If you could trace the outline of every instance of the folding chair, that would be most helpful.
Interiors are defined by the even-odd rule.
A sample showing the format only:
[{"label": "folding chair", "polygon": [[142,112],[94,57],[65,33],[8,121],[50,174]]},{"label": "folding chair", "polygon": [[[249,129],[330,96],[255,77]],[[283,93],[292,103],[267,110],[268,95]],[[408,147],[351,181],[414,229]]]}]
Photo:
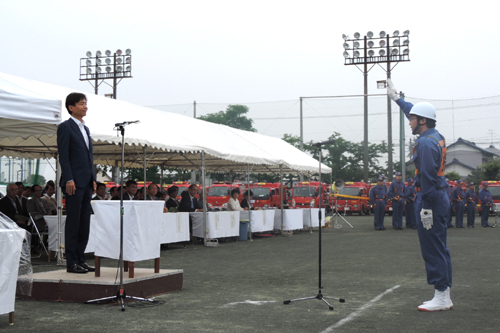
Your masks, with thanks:
[{"label": "folding chair", "polygon": [[[47,225],[45,228],[40,234],[40,232],[31,213],[29,213],[29,215],[32,227],[31,235],[32,239],[34,235],[38,236],[40,243],[48,257],[50,257],[50,255],[44,243],[44,239],[43,236],[47,236],[47,238],[48,238]],[[41,253],[39,253],[38,257],[31,256],[34,258],[39,258],[41,257]],[[35,232],[32,232],[34,228]]]}]

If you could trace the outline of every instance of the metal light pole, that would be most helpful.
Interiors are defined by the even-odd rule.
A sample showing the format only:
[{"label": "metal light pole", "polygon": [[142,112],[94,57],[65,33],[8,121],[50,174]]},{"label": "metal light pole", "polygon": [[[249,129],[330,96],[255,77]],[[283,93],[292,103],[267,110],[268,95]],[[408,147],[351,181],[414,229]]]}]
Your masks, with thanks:
[{"label": "metal light pole", "polygon": [[[127,49],[124,54],[119,48],[113,55],[109,50],[105,51],[105,55],[102,55],[101,51],[97,51],[95,57],[89,50],[86,54],[87,58],[81,58],[80,69],[80,81],[88,81],[94,87],[95,93],[97,96],[99,85],[104,82],[113,88],[113,93],[112,98],[116,100],[117,90],[117,86],[123,78],[132,78],[131,71],[131,50]],[[112,85],[106,82],[106,80],[112,80]],[[105,72],[102,71],[103,66]]]},{"label": "metal light pole", "polygon": [[[368,73],[373,67],[376,64],[386,63],[387,78],[390,78],[391,69],[396,65],[401,61],[409,61],[409,30],[406,30],[401,37],[397,29],[391,37],[383,31],[379,32],[379,37],[374,37],[374,33],[370,31],[361,39],[360,33],[356,32],[353,39],[346,35],[342,36],[344,40],[344,50],[345,65],[354,65],[364,74],[364,181],[368,182],[368,87],[367,79]],[[387,101],[388,115],[388,145],[389,155],[388,159],[389,175],[389,180],[392,180],[392,170],[393,166],[392,159],[392,130],[391,107],[391,101],[389,97]],[[378,48],[378,56],[374,53]],[[358,66],[363,65],[363,70]],[[378,40],[378,46],[374,43]],[[359,44],[363,40],[363,45]],[[395,65],[392,68],[391,63]],[[371,65],[370,69],[367,65]]]}]

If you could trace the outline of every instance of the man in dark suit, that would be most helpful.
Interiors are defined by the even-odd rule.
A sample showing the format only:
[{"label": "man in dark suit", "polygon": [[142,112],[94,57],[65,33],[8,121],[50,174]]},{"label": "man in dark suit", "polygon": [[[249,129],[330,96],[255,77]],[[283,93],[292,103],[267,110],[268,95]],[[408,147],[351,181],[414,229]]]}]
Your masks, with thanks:
[{"label": "man in dark suit", "polygon": [[[136,197],[137,189],[137,182],[133,180],[128,180],[125,185],[125,187],[123,195],[123,200],[137,200],[137,195]],[[121,190],[119,191],[115,197],[114,197],[110,200],[120,200],[120,196]]]},{"label": "man in dark suit", "polygon": [[195,184],[191,184],[193,185],[190,185],[187,192],[188,192],[189,196],[181,194],[181,198],[182,197],[180,202],[178,211],[183,212],[188,212],[203,211],[203,209],[199,209],[198,206],[198,201],[196,197],[196,194],[198,194],[198,186]]},{"label": "man in dark suit", "polygon": [[68,120],[63,122],[58,126],[57,135],[58,152],[62,173],[60,185],[65,195],[67,216],[65,230],[65,242],[67,265],[67,271],[71,273],[85,273],[96,270],[86,263],[84,252],[88,241],[90,225],[91,206],[90,201],[96,186],[96,179],[94,170],[92,141],[89,130],[85,125],[83,119],[87,112],[87,104],[86,95],[79,93],[72,93],[67,96],[65,105],[71,116]]},{"label": "man in dark suit", "polygon": [[27,230],[28,230],[28,221],[26,217],[22,215],[22,208],[16,196],[17,190],[17,185],[13,183],[7,185],[7,195],[0,200],[0,212],[4,213],[5,215],[18,224],[18,226]]}]

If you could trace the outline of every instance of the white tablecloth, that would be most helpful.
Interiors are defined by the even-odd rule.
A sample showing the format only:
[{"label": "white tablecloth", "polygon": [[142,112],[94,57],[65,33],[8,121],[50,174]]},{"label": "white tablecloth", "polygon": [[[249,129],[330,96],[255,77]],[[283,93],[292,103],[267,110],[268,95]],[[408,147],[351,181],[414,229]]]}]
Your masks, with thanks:
[{"label": "white tablecloth", "polygon": [[[319,208],[302,208],[303,214],[303,226],[306,227],[317,227],[319,226],[318,217]],[[324,226],[325,224],[325,208],[322,208],[321,211],[322,218],[321,225]],[[311,217],[312,219],[312,226],[311,223]]]},{"label": "white tablecloth", "polygon": [[[283,223],[283,230],[298,230],[303,228],[303,213],[302,209],[283,209],[284,216]],[[274,220],[274,229],[281,229],[281,210],[276,210]]]},{"label": "white tablecloth", "polygon": [[[57,236],[58,238],[57,229],[57,216],[44,216],[44,218],[48,227],[48,243],[50,251],[57,251]],[[91,214],[89,240],[86,248],[85,253],[90,253],[94,252],[95,248],[96,240],[95,216]],[[62,218],[62,231],[61,236],[63,246],[65,243],[65,224],[66,218],[65,214]]]},{"label": "white tablecloth", "polygon": [[0,229],[0,308],[0,315],[3,314],[13,312],[15,307],[15,302],[16,286],[18,274],[20,257],[22,248],[23,241],[26,231],[20,228],[16,229]]},{"label": "white tablecloth", "polygon": [[272,231],[274,228],[274,221],[275,213],[276,209],[270,209],[266,210],[260,210],[240,211],[240,220],[251,220],[251,232],[257,232]]},{"label": "white tablecloth", "polygon": [[190,240],[189,227],[189,213],[180,213],[164,213],[161,222],[161,238],[160,240],[161,244],[165,244],[172,243],[188,241]]},{"label": "white tablecloth", "polygon": [[[239,236],[240,218],[240,211],[221,211],[219,212],[207,212],[207,238],[212,239]],[[193,236],[197,237],[204,238],[203,229],[203,212],[195,212],[190,214],[193,222]]]},{"label": "white tablecloth", "polygon": [[[137,262],[138,261],[152,259],[160,257],[160,246],[161,226],[160,222],[163,218],[163,214],[164,201],[124,201],[123,232],[123,260]],[[120,243],[120,201],[97,201],[92,201],[92,206],[95,214],[96,222],[96,236],[95,255],[101,257],[119,259]]]}]

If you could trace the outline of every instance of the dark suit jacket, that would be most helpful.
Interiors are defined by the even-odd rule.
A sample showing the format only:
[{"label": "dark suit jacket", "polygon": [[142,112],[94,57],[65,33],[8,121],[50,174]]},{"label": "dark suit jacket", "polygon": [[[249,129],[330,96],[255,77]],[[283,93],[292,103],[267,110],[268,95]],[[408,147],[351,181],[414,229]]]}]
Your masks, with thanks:
[{"label": "dark suit jacket", "polygon": [[181,212],[194,212],[198,207],[198,202],[196,197],[194,197],[193,200],[193,209],[191,206],[191,200],[182,198],[179,205],[178,211]]},{"label": "dark suit jacket", "polygon": [[57,139],[59,158],[62,172],[61,181],[61,187],[65,187],[67,181],[74,180],[76,188],[83,188],[88,186],[96,180],[93,163],[93,157],[92,153],[93,149],[91,136],[88,128],[85,125],[85,130],[88,136],[89,144],[88,150],[84,138],[78,126],[74,120],[70,118],[59,125],[57,131]]},{"label": "dark suit jacket", "polygon": [[[126,192],[124,192],[123,198],[124,202],[126,200],[137,200],[137,196],[136,195],[131,198],[130,195]],[[118,195],[119,196],[115,196],[110,199],[112,200],[120,200],[120,196]]]},{"label": "dark suit jacket", "polygon": [[[11,200],[7,195],[0,200],[0,211],[14,221],[16,221],[15,216],[16,215],[22,215],[22,211],[18,212],[18,214],[16,214],[16,209],[12,204]],[[18,209],[20,208],[19,206]]]}]

